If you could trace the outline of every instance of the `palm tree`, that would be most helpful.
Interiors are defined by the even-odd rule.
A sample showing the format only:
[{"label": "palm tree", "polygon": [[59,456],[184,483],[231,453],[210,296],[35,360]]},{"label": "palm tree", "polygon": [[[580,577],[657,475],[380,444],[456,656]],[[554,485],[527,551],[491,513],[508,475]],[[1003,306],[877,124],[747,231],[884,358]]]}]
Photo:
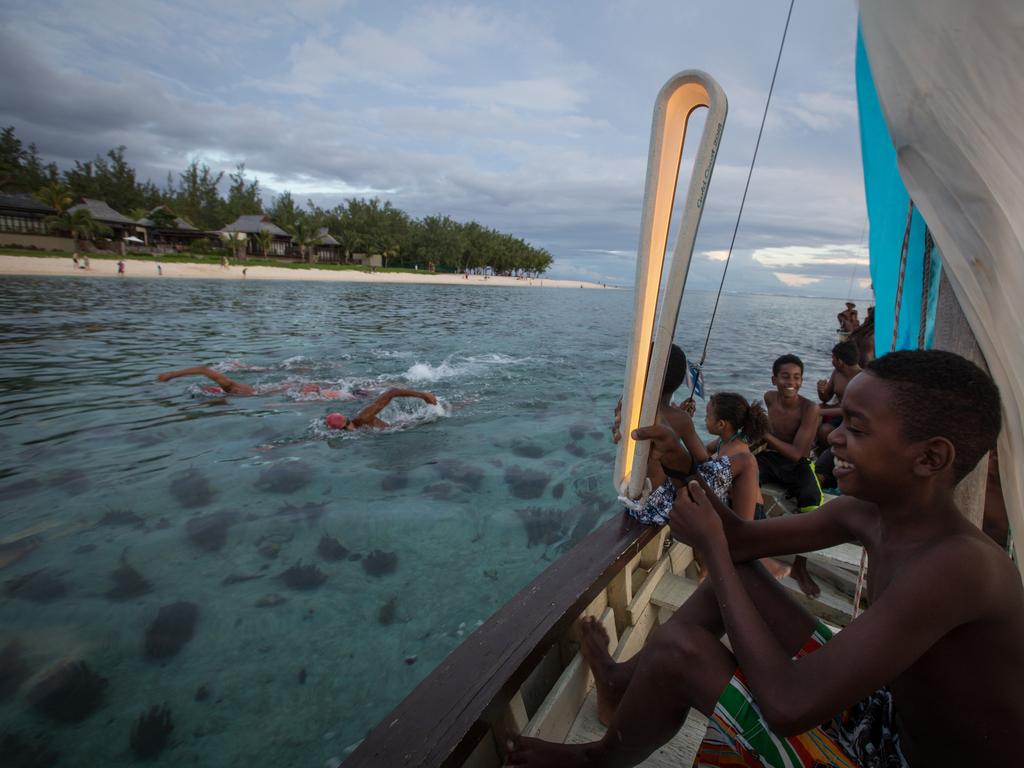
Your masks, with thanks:
[{"label": "palm tree", "polygon": [[57,210],[58,214],[62,213],[73,204],[73,199],[68,189],[61,183],[54,181],[44,186],[37,191],[35,196],[39,201],[48,206]]},{"label": "palm tree", "polygon": [[83,207],[72,210],[66,210],[59,214],[46,217],[43,222],[47,227],[55,231],[65,233],[76,240],[84,241],[93,239],[96,235],[106,235],[110,233],[110,229],[104,225],[96,221],[88,209]]},{"label": "palm tree", "polygon": [[266,229],[260,229],[255,237],[263,257],[267,259],[273,239],[273,237],[270,231]]},{"label": "palm tree", "polygon": [[291,233],[295,242],[299,246],[301,258],[308,263],[313,263],[314,259],[314,252],[310,249],[320,242],[320,237],[319,229],[314,222],[299,219],[294,223]]}]

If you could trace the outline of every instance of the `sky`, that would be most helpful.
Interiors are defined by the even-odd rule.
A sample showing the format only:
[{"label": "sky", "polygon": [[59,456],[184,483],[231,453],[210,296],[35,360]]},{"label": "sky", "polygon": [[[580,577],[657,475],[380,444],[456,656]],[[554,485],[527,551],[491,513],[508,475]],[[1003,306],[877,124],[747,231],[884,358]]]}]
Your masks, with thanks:
[{"label": "sky", "polygon": [[[195,159],[228,172],[242,161],[270,199],[282,192],[329,207],[351,197],[379,197],[417,217],[439,213],[514,234],[550,251],[556,260],[549,275],[625,285],[633,283],[654,98],[665,80],[682,69],[703,69],[722,85],[730,108],[690,271],[689,287],[718,288],[788,9],[788,0],[492,2],[374,2],[359,0],[134,0],[0,0],[0,122],[63,168],[122,144],[140,177],[160,183]],[[725,285],[726,291],[865,297],[869,291],[865,208],[857,122],[854,65],[857,15],[855,0],[798,0]]]}]

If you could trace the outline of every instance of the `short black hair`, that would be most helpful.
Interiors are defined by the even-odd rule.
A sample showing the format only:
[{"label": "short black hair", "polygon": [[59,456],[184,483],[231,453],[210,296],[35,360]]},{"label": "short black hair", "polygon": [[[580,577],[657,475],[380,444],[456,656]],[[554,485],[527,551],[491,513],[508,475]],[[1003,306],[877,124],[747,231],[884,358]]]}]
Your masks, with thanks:
[{"label": "short black hair", "polygon": [[999,390],[989,374],[973,363],[954,353],[938,350],[915,350],[889,353],[869,363],[865,369],[888,384],[894,393],[894,403],[906,439],[915,442],[935,437],[945,437],[953,444],[955,451],[953,467],[955,482],[962,480],[995,445],[1001,426],[1001,404]]},{"label": "short black hair", "polygon": [[835,345],[832,349],[832,354],[843,363],[847,365],[854,365],[858,363],[859,359],[859,354],[857,346],[853,341],[844,341]]},{"label": "short black hair", "polygon": [[773,364],[772,371],[773,376],[777,375],[782,366],[788,364],[794,364],[798,365],[802,374],[804,371],[804,363],[799,357],[794,354],[784,354],[776,359]]},{"label": "short black hair", "polygon": [[685,380],[687,373],[687,359],[682,349],[675,344],[672,344],[670,350],[662,392],[663,395],[675,392],[682,384]]}]

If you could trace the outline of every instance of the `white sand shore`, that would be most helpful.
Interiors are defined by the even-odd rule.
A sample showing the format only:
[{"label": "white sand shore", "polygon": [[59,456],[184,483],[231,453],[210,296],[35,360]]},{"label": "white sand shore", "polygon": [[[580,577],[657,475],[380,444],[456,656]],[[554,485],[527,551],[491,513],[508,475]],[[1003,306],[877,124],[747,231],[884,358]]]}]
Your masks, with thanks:
[{"label": "white sand shore", "polygon": [[[519,279],[508,277],[487,277],[471,275],[467,279],[463,275],[392,272],[369,273],[355,270],[295,269],[251,265],[243,276],[244,264],[234,264],[228,268],[208,264],[162,263],[162,279],[186,278],[193,279],[208,279],[326,281],[365,283],[476,285],[507,287],[579,288],[600,289],[607,287],[596,283],[543,278],[537,279]],[[92,259],[89,270],[75,269],[70,257],[43,258],[0,254],[0,275],[37,275],[87,277],[117,277],[116,260]],[[129,259],[125,259],[127,278],[159,278],[155,263]]]}]

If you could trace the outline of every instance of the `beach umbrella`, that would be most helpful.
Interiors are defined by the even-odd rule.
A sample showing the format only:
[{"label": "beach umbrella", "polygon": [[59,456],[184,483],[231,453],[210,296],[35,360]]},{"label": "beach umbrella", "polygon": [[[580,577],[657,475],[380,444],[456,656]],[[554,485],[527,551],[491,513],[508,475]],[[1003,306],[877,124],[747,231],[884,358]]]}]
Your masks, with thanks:
[{"label": "beach umbrella", "polygon": [[127,236],[123,238],[124,242],[144,244],[144,240],[135,236]]}]

